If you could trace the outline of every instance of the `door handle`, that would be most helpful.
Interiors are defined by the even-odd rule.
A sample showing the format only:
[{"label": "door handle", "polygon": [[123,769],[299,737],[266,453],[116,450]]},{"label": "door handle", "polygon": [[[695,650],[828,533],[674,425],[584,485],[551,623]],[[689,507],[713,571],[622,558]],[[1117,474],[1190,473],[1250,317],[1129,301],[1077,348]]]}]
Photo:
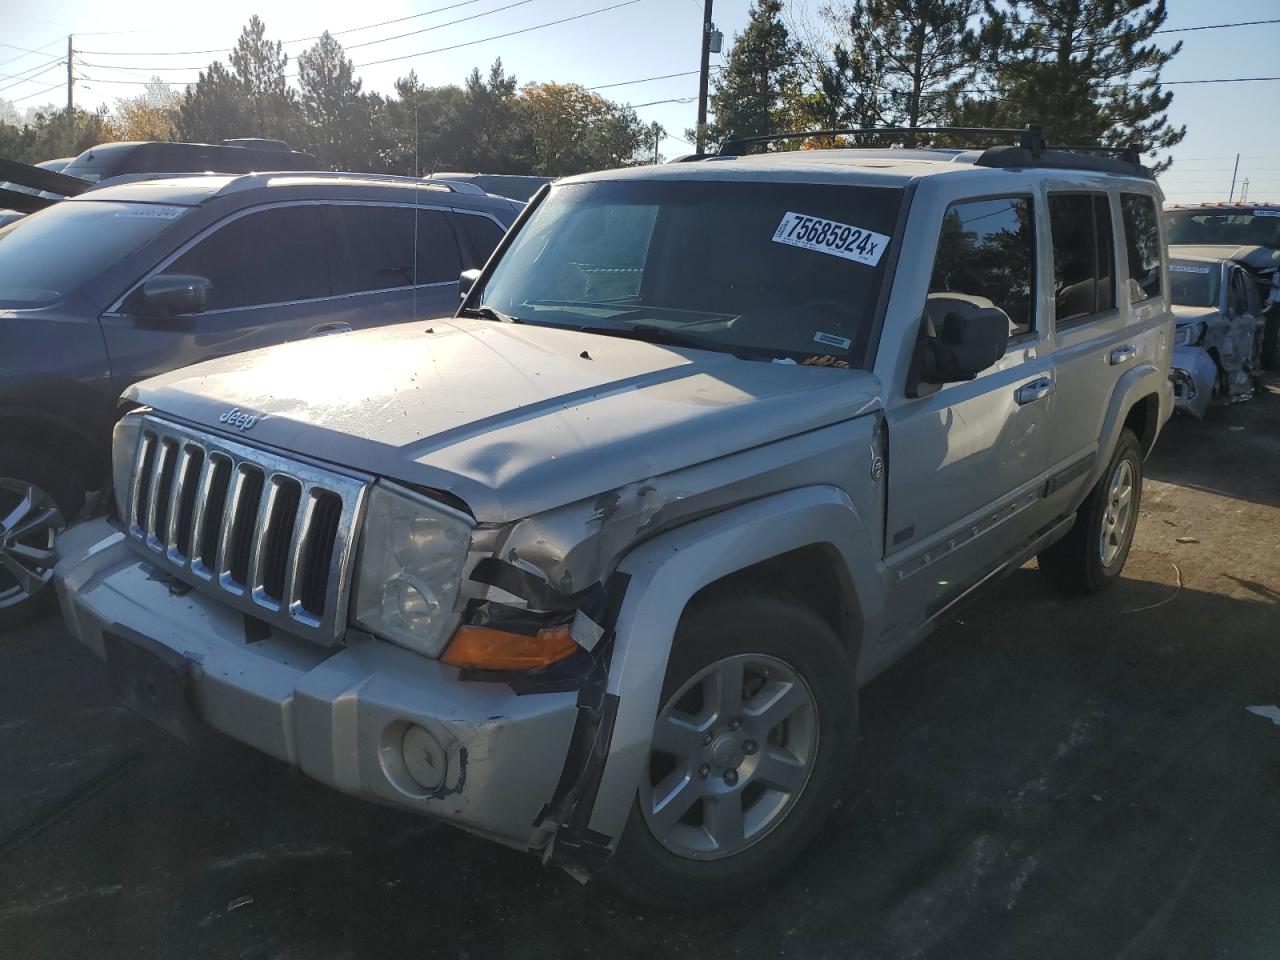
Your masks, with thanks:
[{"label": "door handle", "polygon": [[1109,365],[1117,365],[1125,363],[1132,359],[1136,356],[1136,348],[1129,344],[1113,349],[1109,355]]},{"label": "door handle", "polygon": [[343,323],[330,323],[328,324],[322,324],[312,328],[306,334],[307,338],[312,338],[335,334],[352,332],[352,328],[349,324]]},{"label": "door handle", "polygon": [[1054,381],[1048,377],[1042,377],[1018,388],[1015,392],[1015,400],[1020,405],[1026,405],[1044,398],[1053,392]]}]

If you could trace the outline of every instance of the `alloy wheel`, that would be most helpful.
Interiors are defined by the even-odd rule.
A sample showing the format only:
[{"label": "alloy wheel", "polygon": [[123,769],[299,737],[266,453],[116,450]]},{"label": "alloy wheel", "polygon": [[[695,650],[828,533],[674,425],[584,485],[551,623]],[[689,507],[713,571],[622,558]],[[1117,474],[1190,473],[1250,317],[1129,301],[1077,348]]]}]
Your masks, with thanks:
[{"label": "alloy wheel", "polygon": [[818,752],[819,724],[816,700],[806,681],[784,661],[766,655],[742,654],[719,659],[700,670],[677,690],[663,706],[656,721],[647,774],[642,780],[639,797],[644,818],[654,837],[676,855],[707,861],[736,854],[761,839],[789,813],[809,780]]},{"label": "alloy wheel", "polygon": [[23,480],[0,477],[0,608],[15,606],[29,599],[45,586],[52,576],[55,559],[54,539],[66,526],[64,516],[51,496],[38,486]]},{"label": "alloy wheel", "polygon": [[1117,464],[1108,483],[1107,499],[1104,507],[1099,544],[1100,559],[1105,568],[1111,566],[1123,549],[1130,533],[1130,519],[1133,502],[1135,472],[1132,464],[1126,457]]}]

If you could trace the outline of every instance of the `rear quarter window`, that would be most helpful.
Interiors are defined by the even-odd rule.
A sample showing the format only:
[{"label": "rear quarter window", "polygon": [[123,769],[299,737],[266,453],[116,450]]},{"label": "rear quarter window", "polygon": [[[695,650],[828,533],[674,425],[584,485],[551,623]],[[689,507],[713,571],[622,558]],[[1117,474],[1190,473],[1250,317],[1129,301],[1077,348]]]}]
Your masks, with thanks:
[{"label": "rear quarter window", "polygon": [[1161,249],[1159,219],[1154,199],[1146,194],[1122,193],[1120,199],[1128,266],[1128,286],[1130,302],[1134,303],[1161,295]]}]

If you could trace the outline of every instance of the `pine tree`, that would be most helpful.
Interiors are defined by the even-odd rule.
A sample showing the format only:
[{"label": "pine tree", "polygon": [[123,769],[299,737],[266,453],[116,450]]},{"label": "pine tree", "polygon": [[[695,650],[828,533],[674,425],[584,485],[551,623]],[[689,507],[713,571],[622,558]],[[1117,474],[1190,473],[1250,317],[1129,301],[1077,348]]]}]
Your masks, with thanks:
[{"label": "pine tree", "polygon": [[994,95],[969,98],[963,106],[962,119],[1012,127],[1036,121],[1045,125],[1052,140],[1061,143],[1141,144],[1152,153],[1171,148],[1183,139],[1186,129],[1169,124],[1167,112],[1173,95],[1160,87],[1160,72],[1181,49],[1181,42],[1165,50],[1150,41],[1167,19],[1165,0],[1020,0],[1007,9],[987,0],[980,35],[985,77]]},{"label": "pine tree", "polygon": [[226,138],[242,136],[245,128],[245,101],[239,83],[220,61],[214,61],[207,70],[199,73],[197,82],[186,90],[179,110],[178,127],[183,140],[189,142],[218,142]]},{"label": "pine tree", "polygon": [[781,0],[755,0],[749,12],[748,24],[742,33],[736,36],[723,68],[714,79],[710,103],[714,119],[708,126],[708,141],[713,144],[733,136],[752,136],[789,130],[793,125],[799,81],[798,48],[781,16],[783,7]]},{"label": "pine tree", "polygon": [[282,50],[281,41],[267,41],[265,23],[255,14],[249,19],[229,57],[230,65],[244,101],[244,129],[238,136],[274,137],[288,140],[297,135],[301,123],[296,94],[288,85],[285,73],[289,58]]},{"label": "pine tree", "polygon": [[372,163],[372,128],[369,98],[361,93],[362,82],[354,77],[354,67],[338,42],[326,30],[317,42],[298,57],[302,117],[306,124],[304,143],[325,165],[334,169],[349,170],[368,169]]}]

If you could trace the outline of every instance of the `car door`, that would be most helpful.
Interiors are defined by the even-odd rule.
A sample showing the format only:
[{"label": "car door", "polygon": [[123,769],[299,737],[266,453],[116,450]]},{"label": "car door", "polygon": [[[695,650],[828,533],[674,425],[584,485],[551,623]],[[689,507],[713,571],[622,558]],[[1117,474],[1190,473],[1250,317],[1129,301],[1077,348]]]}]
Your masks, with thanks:
[{"label": "car door", "polygon": [[339,203],[325,207],[326,234],[333,271],[334,294],[339,298],[332,305],[329,321],[336,330],[361,328],[451,315],[457,309],[461,261],[456,234],[445,211],[402,205],[359,203]]},{"label": "car door", "polygon": [[101,319],[115,390],[149,376],[207,359],[304,337],[324,322],[325,304],[331,293],[322,228],[322,208],[313,204],[286,204],[252,209],[235,214],[202,232],[155,268],[147,277],[164,274],[200,276],[210,281],[209,297],[202,312],[154,319],[141,316],[135,307],[141,282]]},{"label": "car door", "polygon": [[887,413],[889,452],[886,539],[886,561],[890,591],[890,622],[896,634],[908,635],[1021,547],[1045,519],[1038,515],[1041,483],[1046,466],[1052,369],[1043,349],[1045,332],[1039,315],[1037,209],[1030,193],[956,201],[948,206],[941,222],[922,322],[938,327],[948,311],[996,306],[1010,317],[1009,341],[1005,357],[971,381],[946,384],[927,396],[892,403]]}]

